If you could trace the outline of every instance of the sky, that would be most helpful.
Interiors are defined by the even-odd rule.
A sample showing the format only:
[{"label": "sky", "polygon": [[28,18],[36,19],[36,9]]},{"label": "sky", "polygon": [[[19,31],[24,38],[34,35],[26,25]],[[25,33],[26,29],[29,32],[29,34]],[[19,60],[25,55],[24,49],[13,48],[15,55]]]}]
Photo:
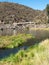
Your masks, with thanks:
[{"label": "sky", "polygon": [[49,4],[49,0],[0,0],[0,2],[12,2],[24,5],[30,7],[34,9],[41,10],[45,9],[46,5]]}]

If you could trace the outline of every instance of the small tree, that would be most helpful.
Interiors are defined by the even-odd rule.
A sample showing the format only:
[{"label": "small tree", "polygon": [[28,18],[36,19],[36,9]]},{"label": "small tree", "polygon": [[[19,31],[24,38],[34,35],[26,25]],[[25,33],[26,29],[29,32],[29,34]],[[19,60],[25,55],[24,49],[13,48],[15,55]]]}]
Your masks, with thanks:
[{"label": "small tree", "polygon": [[47,14],[48,18],[48,24],[49,22],[49,4],[47,4],[46,9]]}]

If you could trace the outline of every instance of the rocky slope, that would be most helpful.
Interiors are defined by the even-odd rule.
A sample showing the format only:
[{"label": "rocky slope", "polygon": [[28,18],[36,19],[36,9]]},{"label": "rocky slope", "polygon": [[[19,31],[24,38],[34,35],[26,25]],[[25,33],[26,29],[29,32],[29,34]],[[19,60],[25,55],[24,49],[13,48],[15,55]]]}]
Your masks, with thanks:
[{"label": "rocky slope", "polygon": [[37,22],[41,22],[39,23],[43,22],[41,23],[46,22],[47,22],[47,16],[45,12],[39,10],[35,10],[31,8],[27,7],[26,6],[15,3],[1,2],[0,3],[0,18],[1,22],[7,23],[20,22],[27,22],[31,21],[34,22],[32,21]]}]

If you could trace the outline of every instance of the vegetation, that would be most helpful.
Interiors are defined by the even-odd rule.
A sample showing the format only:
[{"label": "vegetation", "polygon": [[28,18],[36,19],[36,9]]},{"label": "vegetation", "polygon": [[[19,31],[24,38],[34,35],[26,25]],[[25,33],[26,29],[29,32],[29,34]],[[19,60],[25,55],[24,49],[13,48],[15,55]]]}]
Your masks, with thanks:
[{"label": "vegetation", "polygon": [[46,39],[46,40],[39,43],[39,45],[36,45],[32,46],[25,50],[21,50],[17,53],[16,54],[12,54],[8,57],[1,60],[0,61],[0,65],[49,65],[49,39]]},{"label": "vegetation", "polygon": [[49,15],[49,5],[48,3],[46,8],[47,12],[48,17]]},{"label": "vegetation", "polygon": [[49,38],[49,28],[31,28],[31,30],[36,39],[40,39],[38,41],[42,39],[43,40]]},{"label": "vegetation", "polygon": [[[9,56],[6,57],[0,58],[0,65],[49,65],[49,39],[47,39],[40,42],[37,42],[37,41],[39,41],[39,40],[35,40],[36,38],[33,36],[29,34],[19,34],[15,36],[0,36],[0,48],[11,48],[11,49],[18,48],[18,46],[21,46],[24,45],[24,43],[26,43],[29,39],[31,43],[31,40],[30,39],[32,39],[34,41],[35,40],[36,42],[34,45],[31,46],[28,46],[26,49],[19,49],[19,51],[13,54],[12,52]],[[48,30],[48,29],[45,29],[45,30]],[[37,30],[39,30],[38,28]],[[43,30],[43,29],[42,30]],[[33,43],[33,42],[32,42]],[[37,43],[37,44],[36,44]],[[3,51],[4,51],[4,50]],[[10,51],[10,50],[9,51]]]},{"label": "vegetation", "polygon": [[35,38],[31,36],[33,35],[27,34],[19,34],[15,36],[0,36],[0,48],[12,48],[20,46],[24,45],[22,44],[26,42],[27,42],[28,39]]},{"label": "vegetation", "polygon": [[49,4],[47,4],[46,8],[48,19],[48,24],[49,22]]}]

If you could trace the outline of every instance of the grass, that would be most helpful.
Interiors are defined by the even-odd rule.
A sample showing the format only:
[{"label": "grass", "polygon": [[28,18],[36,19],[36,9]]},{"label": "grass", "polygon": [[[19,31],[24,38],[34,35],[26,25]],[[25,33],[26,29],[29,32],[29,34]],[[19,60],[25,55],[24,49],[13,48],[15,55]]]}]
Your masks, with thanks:
[{"label": "grass", "polygon": [[32,33],[31,31],[31,33],[38,39],[43,39],[41,40],[48,38],[49,38],[49,28],[31,28]]},{"label": "grass", "polygon": [[[49,39],[45,39],[47,40],[44,40],[40,42],[39,43],[29,47],[25,50],[23,49],[19,50],[18,52],[14,54],[10,54],[10,56],[0,59],[0,65],[49,65]],[[35,37],[29,34],[19,34],[16,36],[0,36],[0,48],[12,48],[20,46],[24,45],[22,44],[24,43],[31,39],[34,40]]]},{"label": "grass", "polygon": [[41,42],[37,45],[32,46],[25,50],[21,50],[17,53],[16,54],[12,54],[8,57],[1,60],[0,61],[0,65],[49,65],[49,39],[47,39]]},{"label": "grass", "polygon": [[49,28],[31,28],[31,30],[47,30],[48,32]]},{"label": "grass", "polygon": [[0,36],[0,48],[12,48],[17,47],[23,45],[23,43],[27,42],[27,40],[33,38],[32,35],[28,34],[19,34],[15,36]]}]

